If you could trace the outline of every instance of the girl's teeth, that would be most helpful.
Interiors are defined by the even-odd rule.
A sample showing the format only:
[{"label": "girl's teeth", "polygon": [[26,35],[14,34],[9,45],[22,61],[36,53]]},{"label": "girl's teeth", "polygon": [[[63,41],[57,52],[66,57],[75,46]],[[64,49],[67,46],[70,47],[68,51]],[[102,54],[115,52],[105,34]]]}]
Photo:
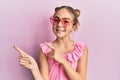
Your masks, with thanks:
[{"label": "girl's teeth", "polygon": [[56,31],[65,32],[65,30],[56,29]]}]

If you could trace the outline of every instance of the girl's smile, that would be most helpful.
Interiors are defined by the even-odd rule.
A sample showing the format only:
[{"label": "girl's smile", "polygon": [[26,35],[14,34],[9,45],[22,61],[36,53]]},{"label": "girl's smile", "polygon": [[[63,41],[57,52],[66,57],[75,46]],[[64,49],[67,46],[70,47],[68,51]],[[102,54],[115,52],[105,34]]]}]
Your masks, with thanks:
[{"label": "girl's smile", "polygon": [[55,28],[56,32],[65,32],[66,30],[62,28]]}]

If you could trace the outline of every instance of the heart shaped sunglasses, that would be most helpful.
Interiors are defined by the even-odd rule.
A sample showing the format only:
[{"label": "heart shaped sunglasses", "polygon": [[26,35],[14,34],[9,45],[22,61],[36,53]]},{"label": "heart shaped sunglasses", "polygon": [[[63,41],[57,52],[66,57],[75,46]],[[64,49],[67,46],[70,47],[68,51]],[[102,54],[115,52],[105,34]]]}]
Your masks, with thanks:
[{"label": "heart shaped sunglasses", "polygon": [[57,25],[61,22],[64,28],[65,28],[69,26],[73,25],[74,22],[72,22],[74,21],[69,18],[64,18],[60,19],[59,17],[55,16],[51,16],[50,19],[51,24],[54,26],[59,26]]}]

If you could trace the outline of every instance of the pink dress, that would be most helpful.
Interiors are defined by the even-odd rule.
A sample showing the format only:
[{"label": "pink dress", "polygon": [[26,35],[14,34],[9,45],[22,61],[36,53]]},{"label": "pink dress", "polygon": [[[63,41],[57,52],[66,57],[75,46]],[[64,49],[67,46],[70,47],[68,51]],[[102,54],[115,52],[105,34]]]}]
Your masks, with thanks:
[{"label": "pink dress", "polygon": [[[48,57],[49,71],[49,80],[68,80],[68,79],[61,64],[60,64],[54,60],[53,59],[49,59]],[[80,43],[76,42],[74,42],[74,48],[71,52],[67,53],[64,54],[64,56],[69,63],[70,63],[74,70],[76,70],[77,66],[77,63],[81,56],[82,56],[83,52],[83,51],[85,44],[81,42]],[[41,43],[40,46],[41,47],[43,52],[46,56],[47,58],[48,53],[52,50],[50,48],[43,43]],[[50,44],[52,43],[50,42],[49,42]]]}]

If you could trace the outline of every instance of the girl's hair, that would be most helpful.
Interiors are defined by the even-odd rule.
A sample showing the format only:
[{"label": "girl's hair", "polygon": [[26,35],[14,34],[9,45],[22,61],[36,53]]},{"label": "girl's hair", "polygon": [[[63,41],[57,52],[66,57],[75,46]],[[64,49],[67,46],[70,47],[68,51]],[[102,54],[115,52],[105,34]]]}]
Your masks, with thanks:
[{"label": "girl's hair", "polygon": [[74,18],[73,17],[74,24],[73,25],[75,26],[75,30],[77,30],[79,25],[80,25],[78,18],[80,15],[80,10],[78,9],[74,9],[70,6],[62,6],[60,7],[56,7],[55,10],[55,14],[54,15],[61,9],[65,8],[66,9],[71,13],[73,14]]}]

